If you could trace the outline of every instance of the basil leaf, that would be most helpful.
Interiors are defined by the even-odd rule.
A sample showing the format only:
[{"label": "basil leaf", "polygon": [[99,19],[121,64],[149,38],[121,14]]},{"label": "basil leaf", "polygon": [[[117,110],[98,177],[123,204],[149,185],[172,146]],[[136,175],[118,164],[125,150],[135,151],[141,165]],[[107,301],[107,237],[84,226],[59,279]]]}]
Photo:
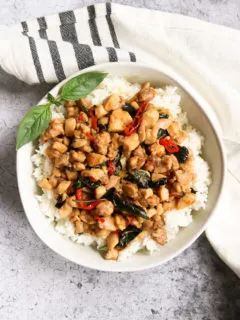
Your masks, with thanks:
[{"label": "basil leaf", "polygon": [[169,135],[168,131],[161,128],[158,130],[157,138],[159,138],[157,139],[164,138]]},{"label": "basil leaf", "polygon": [[149,217],[147,215],[145,210],[141,207],[131,202],[126,199],[122,198],[116,193],[114,188],[110,188],[104,196],[104,198],[105,198],[112,202],[113,204],[118,210],[125,211],[135,216],[144,218],[145,219],[149,219]]},{"label": "basil leaf", "polygon": [[48,104],[46,105],[39,105],[34,107],[25,115],[20,124],[17,131],[16,148],[17,150],[24,145],[29,142],[37,138],[48,126],[51,119],[51,114],[50,105]]},{"label": "basil leaf", "polygon": [[60,95],[62,99],[64,99],[68,101],[75,101],[87,96],[90,93],[100,84],[107,75],[107,73],[99,72],[87,72],[71,79],[62,87],[61,93]]},{"label": "basil leaf", "polygon": [[101,187],[101,182],[100,180],[96,181],[92,181],[89,177],[82,177],[78,179],[76,183],[76,188],[79,189],[85,187],[87,187],[91,189],[95,189],[99,187],[100,185]]},{"label": "basil leaf", "polygon": [[49,93],[48,92],[47,98],[49,102],[58,106],[62,105],[62,103],[60,101],[56,100],[54,96]]},{"label": "basil leaf", "polygon": [[124,248],[135,238],[142,232],[142,229],[140,229],[135,226],[133,226],[129,225],[126,229],[123,230],[120,236],[120,239],[118,244],[117,245],[118,248],[120,249]]}]

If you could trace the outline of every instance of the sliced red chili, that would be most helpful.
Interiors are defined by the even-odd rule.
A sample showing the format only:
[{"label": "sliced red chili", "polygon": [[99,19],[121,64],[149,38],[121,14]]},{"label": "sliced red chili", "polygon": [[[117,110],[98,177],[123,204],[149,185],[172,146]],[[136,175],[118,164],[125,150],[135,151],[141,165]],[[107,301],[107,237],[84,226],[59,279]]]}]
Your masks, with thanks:
[{"label": "sliced red chili", "polygon": [[78,121],[82,121],[84,118],[84,116],[82,112],[80,115],[79,113],[78,120]]},{"label": "sliced red chili", "polygon": [[141,102],[140,105],[140,107],[137,112],[135,116],[133,121],[131,121],[129,125],[124,129],[124,134],[125,136],[129,136],[137,130],[140,125],[142,121],[142,117],[144,112],[146,111],[148,106],[148,102]]},{"label": "sliced red chili", "polygon": [[108,163],[108,171],[109,175],[113,175],[114,174],[116,169],[115,170],[115,166],[114,162],[109,160]]},{"label": "sliced red chili", "polygon": [[88,137],[91,142],[94,142],[94,137],[88,132],[87,132],[84,134]]},{"label": "sliced red chili", "polygon": [[105,219],[99,216],[95,216],[96,220],[97,220],[102,223],[106,222],[105,221]]},{"label": "sliced red chili", "polygon": [[134,221],[134,217],[130,215],[128,216],[129,224],[132,225],[133,225]]},{"label": "sliced red chili", "polygon": [[49,141],[46,139],[44,139],[43,142],[46,143]]},{"label": "sliced red chili", "polygon": [[164,146],[164,147],[167,151],[167,152],[171,153],[175,153],[179,151],[179,149],[178,145],[173,142],[172,140],[173,139],[168,137],[166,138],[161,138],[159,141],[160,144]]},{"label": "sliced red chili", "polygon": [[99,200],[95,201],[87,205],[84,203],[79,203],[79,207],[85,210],[91,210],[96,208],[103,200]]},{"label": "sliced red chili", "polygon": [[82,196],[83,196],[82,193],[82,189],[77,189],[76,191],[76,195],[75,193],[76,200],[82,200],[83,199]]},{"label": "sliced red chili", "polygon": [[92,127],[95,131],[97,128],[97,118],[95,114],[94,108],[93,107],[89,109],[89,116],[91,117],[92,123]]}]

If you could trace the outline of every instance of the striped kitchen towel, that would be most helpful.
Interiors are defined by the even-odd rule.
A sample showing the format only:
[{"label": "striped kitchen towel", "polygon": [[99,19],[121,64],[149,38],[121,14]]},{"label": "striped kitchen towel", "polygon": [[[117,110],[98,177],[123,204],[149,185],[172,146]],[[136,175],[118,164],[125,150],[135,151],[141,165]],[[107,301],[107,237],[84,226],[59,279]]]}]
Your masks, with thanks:
[{"label": "striped kitchen towel", "polygon": [[[15,75],[20,79],[30,84],[34,83],[55,82],[59,82],[77,71],[95,64],[106,62],[127,61],[135,62],[136,58],[134,53],[121,42],[121,47],[118,39],[120,30],[118,30],[117,22],[114,17],[116,17],[112,10],[112,6],[110,2],[105,4],[93,5],[73,11],[69,11],[46,17],[41,17],[28,22],[25,21],[18,25],[0,30],[0,38],[4,45],[1,45],[0,54],[0,65],[8,72]],[[6,33],[8,34],[7,40]]]},{"label": "striped kitchen towel", "polygon": [[240,219],[239,211],[240,203],[240,92],[240,32],[235,30],[179,15],[107,3],[104,3],[33,20],[13,26],[0,26],[0,65],[5,71],[30,84],[48,82],[58,82],[79,70],[95,64],[119,61],[140,61],[160,68],[164,64],[178,73],[198,91],[213,109],[208,111],[215,114],[215,125],[220,127],[228,158],[228,164],[227,187],[224,192],[228,195],[228,200],[212,221],[207,230],[207,235],[213,246],[225,262],[240,276],[240,257],[239,253],[240,241],[239,231]]}]

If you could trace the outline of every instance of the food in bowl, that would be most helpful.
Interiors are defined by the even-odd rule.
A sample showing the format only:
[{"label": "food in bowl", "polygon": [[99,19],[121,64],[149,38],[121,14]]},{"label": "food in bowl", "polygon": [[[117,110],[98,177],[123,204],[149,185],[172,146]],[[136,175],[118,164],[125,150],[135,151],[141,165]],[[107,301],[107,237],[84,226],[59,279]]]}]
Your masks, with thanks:
[{"label": "food in bowl", "polygon": [[211,181],[209,167],[200,155],[203,142],[201,134],[188,123],[187,115],[181,111],[180,98],[176,87],[154,88],[148,83],[141,84],[129,82],[125,79],[108,75],[92,92],[83,98],[64,102],[64,105],[52,97],[50,106],[52,119],[40,138],[32,159],[35,167],[33,174],[40,188],[40,193],[37,197],[42,211],[50,221],[57,232],[80,244],[93,245],[102,252],[105,259],[122,260],[143,248],[150,252],[160,248],[176,236],[180,228],[186,227],[191,223],[193,212],[205,207],[207,201],[208,187]]}]

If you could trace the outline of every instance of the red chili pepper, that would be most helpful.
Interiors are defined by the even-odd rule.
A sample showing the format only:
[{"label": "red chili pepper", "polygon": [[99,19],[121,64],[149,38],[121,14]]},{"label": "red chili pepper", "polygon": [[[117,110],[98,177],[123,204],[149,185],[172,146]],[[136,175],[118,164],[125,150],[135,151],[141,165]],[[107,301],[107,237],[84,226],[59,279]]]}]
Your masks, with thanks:
[{"label": "red chili pepper", "polygon": [[114,162],[109,160],[108,163],[108,171],[109,175],[113,175],[116,169],[115,170],[115,166]]},{"label": "red chili pepper", "polygon": [[142,121],[142,117],[144,112],[146,111],[148,106],[148,102],[141,102],[140,105],[140,107],[137,112],[135,116],[133,121],[124,129],[124,134],[125,136],[129,136],[137,130],[140,125]]},{"label": "red chili pepper", "polygon": [[78,120],[78,121],[82,121],[84,117],[82,112],[80,115],[79,113]]},{"label": "red chili pepper", "polygon": [[76,191],[76,195],[75,193],[76,200],[82,200],[83,199],[82,196],[83,196],[82,193],[82,189],[77,189]]},{"label": "red chili pepper", "polygon": [[87,132],[84,134],[88,137],[91,142],[94,142],[94,137],[88,132]]},{"label": "red chili pepper", "polygon": [[[104,200],[98,200],[96,201],[95,201],[89,204],[87,204],[83,202],[79,202],[78,205],[81,209],[88,210],[93,210],[91,209],[97,208],[95,207],[103,201]],[[82,189],[77,189],[75,194],[76,200],[83,200],[83,198]]]},{"label": "red chili pepper", "polygon": [[95,115],[94,109],[93,107],[89,109],[89,116],[91,117],[92,123],[92,127],[95,131],[97,128],[97,117]]},{"label": "red chili pepper", "polygon": [[172,140],[173,139],[168,137],[166,138],[161,138],[159,141],[160,144],[164,146],[164,147],[167,151],[167,152],[171,153],[175,153],[179,151],[179,149],[178,145],[173,142]]},{"label": "red chili pepper", "polygon": [[48,142],[47,138],[46,140],[45,138],[43,142],[45,143]]},{"label": "red chili pepper", "polygon": [[103,200],[99,200],[95,201],[87,205],[84,203],[79,203],[79,207],[85,210],[91,210],[96,208]]},{"label": "red chili pepper", "polygon": [[105,219],[99,216],[95,216],[96,220],[97,220],[102,223],[106,222],[105,221]]}]

